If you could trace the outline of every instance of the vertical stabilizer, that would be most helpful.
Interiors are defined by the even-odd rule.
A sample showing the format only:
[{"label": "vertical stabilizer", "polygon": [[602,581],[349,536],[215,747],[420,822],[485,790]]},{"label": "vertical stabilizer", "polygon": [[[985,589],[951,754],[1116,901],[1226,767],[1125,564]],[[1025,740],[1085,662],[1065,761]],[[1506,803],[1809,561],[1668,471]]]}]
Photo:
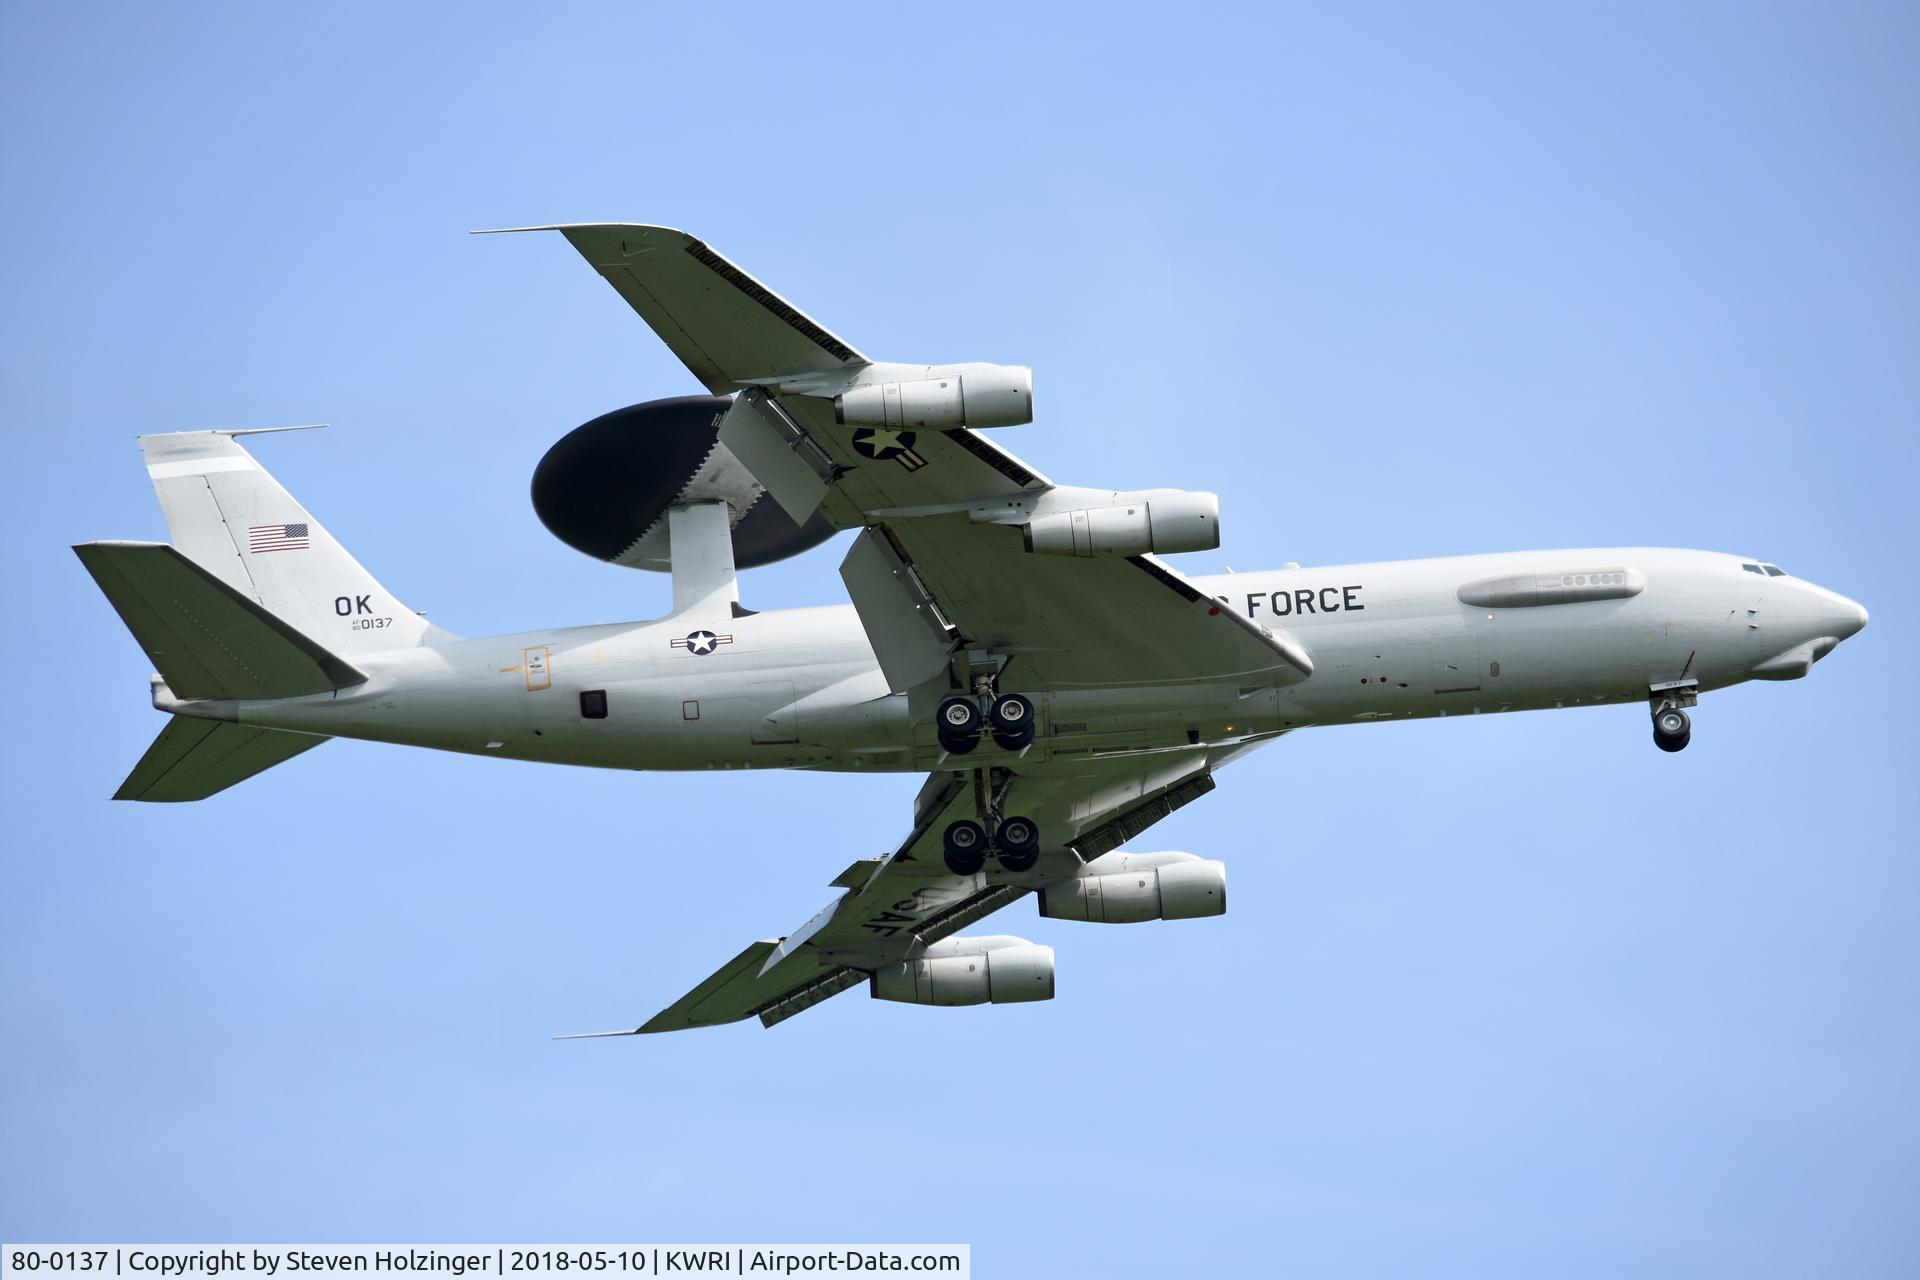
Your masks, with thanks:
[{"label": "vertical stabilizer", "polygon": [[175,547],[192,562],[327,649],[342,656],[417,646],[439,632],[382,587],[228,432],[204,431],[140,437],[140,444]]},{"label": "vertical stabilizer", "polygon": [[669,539],[673,592],[673,615],[697,623],[725,622],[737,616],[738,595],[729,506],[724,500],[669,508],[668,515]]}]

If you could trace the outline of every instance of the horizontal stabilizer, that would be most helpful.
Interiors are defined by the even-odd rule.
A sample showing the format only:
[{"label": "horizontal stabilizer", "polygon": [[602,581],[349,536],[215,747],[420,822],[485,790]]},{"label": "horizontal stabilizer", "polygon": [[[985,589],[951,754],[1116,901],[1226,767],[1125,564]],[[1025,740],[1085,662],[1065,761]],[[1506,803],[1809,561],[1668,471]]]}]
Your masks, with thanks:
[{"label": "horizontal stabilizer", "polygon": [[252,699],[289,697],[326,692],[364,683],[366,676],[166,544],[97,541],[73,548],[176,696],[185,699]]},{"label": "horizontal stabilizer", "polygon": [[169,722],[113,797],[119,800],[175,802],[201,800],[329,740],[320,737],[245,726],[230,722],[178,717]]}]

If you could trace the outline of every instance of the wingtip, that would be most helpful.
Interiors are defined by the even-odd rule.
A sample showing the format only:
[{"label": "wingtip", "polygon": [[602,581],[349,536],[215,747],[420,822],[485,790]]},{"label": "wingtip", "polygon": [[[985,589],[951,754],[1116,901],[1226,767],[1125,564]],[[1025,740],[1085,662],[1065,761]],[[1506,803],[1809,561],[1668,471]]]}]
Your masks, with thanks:
[{"label": "wingtip", "polygon": [[250,428],[214,429],[212,433],[231,437],[240,437],[317,429],[329,429],[330,423],[309,423],[303,424]]},{"label": "wingtip", "polygon": [[613,231],[660,232],[692,238],[691,234],[679,228],[658,224],[602,221],[598,222],[582,222],[473,229],[469,231],[470,235],[506,234],[543,231]]},{"label": "wingtip", "polygon": [[577,1033],[557,1035],[551,1038],[557,1041],[596,1038],[613,1038],[637,1035],[641,1033],[641,1028],[628,1029],[587,1033]]}]

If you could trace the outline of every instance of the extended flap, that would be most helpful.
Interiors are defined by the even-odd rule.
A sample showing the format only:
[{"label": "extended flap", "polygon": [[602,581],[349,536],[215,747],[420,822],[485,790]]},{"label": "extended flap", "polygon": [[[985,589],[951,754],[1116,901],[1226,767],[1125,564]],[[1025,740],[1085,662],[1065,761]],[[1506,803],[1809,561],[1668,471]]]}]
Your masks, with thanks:
[{"label": "extended flap", "polygon": [[756,388],[739,395],[721,422],[718,440],[738,458],[797,525],[804,525],[825,498],[829,488],[816,463],[800,451],[814,452],[813,447],[765,392]]},{"label": "extended flap", "polygon": [[855,540],[840,568],[841,575],[891,691],[903,693],[946,670],[954,641],[952,630],[913,573],[878,529],[867,529]]}]

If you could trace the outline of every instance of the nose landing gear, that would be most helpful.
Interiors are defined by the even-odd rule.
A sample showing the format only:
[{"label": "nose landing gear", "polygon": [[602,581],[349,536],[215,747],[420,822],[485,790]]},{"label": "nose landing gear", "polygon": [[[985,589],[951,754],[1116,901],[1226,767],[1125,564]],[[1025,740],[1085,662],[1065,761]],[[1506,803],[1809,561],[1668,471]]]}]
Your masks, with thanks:
[{"label": "nose landing gear", "polygon": [[1671,753],[1681,751],[1689,744],[1691,730],[1690,717],[1678,707],[1665,707],[1654,712],[1653,719],[1653,736],[1655,744],[1663,751]]},{"label": "nose landing gear", "polygon": [[1698,704],[1698,680],[1683,676],[1680,680],[1665,682],[1652,686],[1650,694],[1654,743],[1661,751],[1672,753],[1683,750],[1690,743],[1691,723],[1685,709]]}]

